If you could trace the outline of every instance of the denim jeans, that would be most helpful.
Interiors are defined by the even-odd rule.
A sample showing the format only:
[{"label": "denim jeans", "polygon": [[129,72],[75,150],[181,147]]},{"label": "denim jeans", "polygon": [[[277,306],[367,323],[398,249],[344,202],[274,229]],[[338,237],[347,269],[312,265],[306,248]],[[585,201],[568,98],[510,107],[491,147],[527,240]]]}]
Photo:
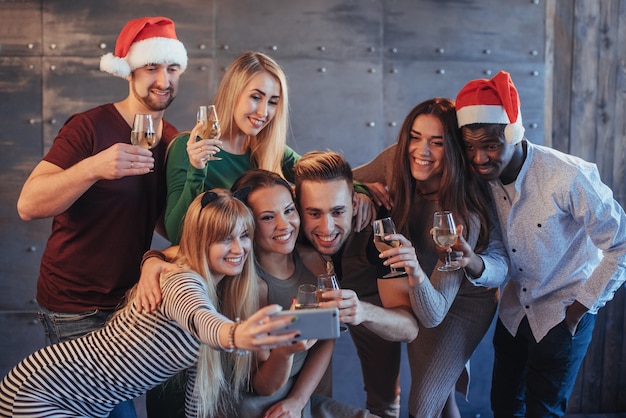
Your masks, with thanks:
[{"label": "denim jeans", "polygon": [[591,341],[596,315],[585,313],[579,324],[573,337],[564,321],[555,326],[541,341],[535,342],[526,317],[521,322],[516,336],[512,336],[498,318],[493,339],[495,352],[493,376],[491,392],[491,404],[495,418],[506,417],[563,417],[566,411],[568,400],[572,392],[578,372]]},{"label": "denim jeans", "polygon": [[[77,313],[68,313],[52,312],[40,306],[39,311],[39,319],[43,326],[45,331],[48,343],[53,344],[73,339],[84,335],[94,330],[102,327],[113,312],[99,310]],[[110,413],[109,418],[137,418],[135,408],[132,400],[128,400],[117,405]]]}]

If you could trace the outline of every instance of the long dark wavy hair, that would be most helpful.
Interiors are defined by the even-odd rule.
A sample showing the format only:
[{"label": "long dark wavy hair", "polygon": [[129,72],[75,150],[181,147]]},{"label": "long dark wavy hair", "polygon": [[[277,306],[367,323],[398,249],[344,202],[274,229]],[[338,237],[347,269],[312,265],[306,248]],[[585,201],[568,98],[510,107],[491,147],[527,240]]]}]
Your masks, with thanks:
[{"label": "long dark wavy hair", "polygon": [[395,159],[390,190],[393,201],[393,207],[391,215],[403,234],[408,235],[408,223],[417,193],[417,182],[412,175],[408,150],[411,139],[411,129],[416,118],[421,115],[432,115],[439,119],[443,128],[444,153],[443,170],[439,191],[439,204],[442,209],[451,210],[454,214],[456,221],[465,225],[464,234],[467,239],[470,226],[469,220],[471,213],[477,215],[480,221],[479,239],[475,249],[476,253],[487,248],[489,236],[488,211],[489,207],[489,199],[484,187],[470,175],[470,169],[466,159],[460,130],[458,126],[454,102],[446,98],[432,98],[419,104],[412,109],[406,117],[402,125],[398,136]]}]

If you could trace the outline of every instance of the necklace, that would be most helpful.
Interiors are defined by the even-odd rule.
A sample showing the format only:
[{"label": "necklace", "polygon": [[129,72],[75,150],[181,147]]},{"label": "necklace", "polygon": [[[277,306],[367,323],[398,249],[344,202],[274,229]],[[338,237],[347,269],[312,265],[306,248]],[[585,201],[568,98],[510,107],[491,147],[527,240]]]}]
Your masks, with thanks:
[{"label": "necklace", "polygon": [[325,258],[327,257],[320,253],[318,253],[320,257],[325,264],[326,272],[329,274],[331,274],[335,272],[334,268],[334,264],[331,257],[327,258]]}]

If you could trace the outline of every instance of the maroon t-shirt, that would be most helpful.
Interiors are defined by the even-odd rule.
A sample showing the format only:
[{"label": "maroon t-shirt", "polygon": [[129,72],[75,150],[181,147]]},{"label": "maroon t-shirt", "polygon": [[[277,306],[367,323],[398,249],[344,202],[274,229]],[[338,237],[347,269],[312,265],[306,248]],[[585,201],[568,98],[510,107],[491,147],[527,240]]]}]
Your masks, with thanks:
[{"label": "maroon t-shirt", "polygon": [[[164,208],[166,191],[164,158],[167,145],[178,132],[174,126],[164,121],[162,141],[152,151],[155,158],[155,173],[126,177],[116,180],[100,180],[93,185],[66,211],[54,217],[51,234],[42,257],[37,287],[37,301],[48,310],[60,312],[80,312],[95,309],[116,309],[126,292],[138,281],[141,256],[150,246],[156,222]],[[112,104],[106,104],[70,117],[60,131],[44,160],[65,169],[119,142],[130,142],[130,127]]]}]

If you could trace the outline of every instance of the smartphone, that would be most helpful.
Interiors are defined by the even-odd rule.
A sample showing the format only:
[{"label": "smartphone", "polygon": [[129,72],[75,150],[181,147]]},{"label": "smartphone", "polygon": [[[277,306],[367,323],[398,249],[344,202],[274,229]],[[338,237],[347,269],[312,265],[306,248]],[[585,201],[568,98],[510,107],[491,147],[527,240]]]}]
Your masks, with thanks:
[{"label": "smartphone", "polygon": [[271,332],[272,336],[295,330],[298,330],[300,334],[295,340],[311,339],[334,339],[340,336],[338,308],[315,308],[313,309],[284,310],[272,315],[272,317],[287,316],[296,316],[297,320],[291,323],[285,328]]}]

